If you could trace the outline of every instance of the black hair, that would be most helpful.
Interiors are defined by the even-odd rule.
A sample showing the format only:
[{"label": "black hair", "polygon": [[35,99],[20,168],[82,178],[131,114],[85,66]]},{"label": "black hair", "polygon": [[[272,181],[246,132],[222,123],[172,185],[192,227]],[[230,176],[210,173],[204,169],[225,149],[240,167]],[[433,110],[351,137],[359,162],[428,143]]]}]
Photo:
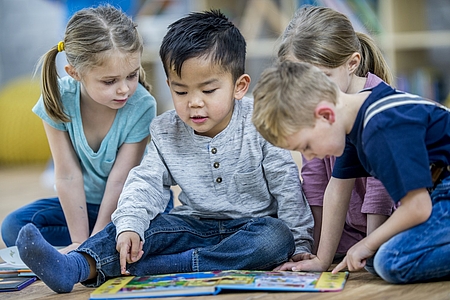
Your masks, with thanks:
[{"label": "black hair", "polygon": [[232,74],[234,81],[245,72],[246,42],[239,30],[225,15],[218,10],[213,9],[209,11],[193,12],[169,25],[168,30],[162,42],[159,52],[167,77],[171,68],[180,76],[183,63],[188,59],[204,56],[208,57],[215,63],[221,65],[224,69]]}]

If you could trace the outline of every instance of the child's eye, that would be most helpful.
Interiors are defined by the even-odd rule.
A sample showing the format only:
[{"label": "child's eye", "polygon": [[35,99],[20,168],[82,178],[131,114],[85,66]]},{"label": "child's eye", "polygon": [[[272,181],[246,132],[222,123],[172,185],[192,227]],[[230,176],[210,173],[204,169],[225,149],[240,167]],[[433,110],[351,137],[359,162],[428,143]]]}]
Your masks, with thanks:
[{"label": "child's eye", "polygon": [[209,90],[203,91],[203,93],[208,94],[214,93],[213,92],[217,89],[211,89],[213,90]]},{"label": "child's eye", "polygon": [[132,79],[138,76],[138,74],[139,73],[135,72],[131,74],[127,77],[130,79]]},{"label": "child's eye", "polygon": [[107,85],[111,85],[115,83],[117,81],[114,79],[109,81],[105,81],[103,82]]},{"label": "child's eye", "polygon": [[174,90],[175,94],[180,95],[185,95],[188,93],[186,92],[181,92],[175,91]]}]

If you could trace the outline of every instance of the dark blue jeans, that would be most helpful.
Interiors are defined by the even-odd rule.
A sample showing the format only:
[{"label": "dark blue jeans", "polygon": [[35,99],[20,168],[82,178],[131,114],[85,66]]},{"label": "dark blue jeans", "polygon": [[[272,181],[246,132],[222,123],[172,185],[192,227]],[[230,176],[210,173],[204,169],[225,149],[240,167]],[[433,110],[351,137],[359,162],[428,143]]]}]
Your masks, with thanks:
[{"label": "dark blue jeans", "polygon": [[[31,223],[37,227],[47,242],[54,246],[66,246],[71,244],[71,239],[63,211],[59,200],[56,196],[55,198],[41,199],[24,206],[10,213],[4,220],[1,226],[1,232],[4,243],[7,247],[14,246],[20,229],[26,224]],[[91,204],[87,204],[87,208],[89,224],[89,232],[92,232],[94,226],[98,215],[100,205]],[[166,209],[166,212],[173,208],[173,195],[171,192],[171,199]]]},{"label": "dark blue jeans", "polygon": [[442,183],[438,185],[431,195],[432,203],[432,213],[428,220],[421,224],[400,233],[393,237],[381,246],[375,255],[374,260],[374,268],[376,273],[385,280],[391,283],[408,283],[426,281],[450,276],[450,177],[447,177]]},{"label": "dark blue jeans", "polygon": [[[145,232],[145,242],[143,246],[144,256],[135,263],[128,265],[128,269],[131,275],[149,275],[154,274],[238,269],[261,270],[269,270],[288,260],[294,252],[295,248],[294,238],[289,228],[280,220],[272,217],[254,218],[245,218],[230,220],[199,219],[186,216],[171,214],[160,214],[150,223],[150,227]],[[95,260],[98,274],[96,281],[85,285],[98,286],[110,278],[120,276],[120,269],[119,254],[116,250],[116,233],[115,226],[111,223],[100,232],[87,240],[75,251],[89,254]]]},{"label": "dark blue jeans", "polygon": [[[4,220],[1,227],[2,238],[7,247],[14,246],[19,232],[22,227],[27,224],[30,223],[34,224],[40,231],[44,238],[53,246],[66,246],[71,244],[70,236],[64,214],[58,198],[49,198],[35,201],[16,210],[9,214]],[[89,221],[89,228],[91,232],[94,226],[98,213],[99,205],[87,204],[88,217]]]}]

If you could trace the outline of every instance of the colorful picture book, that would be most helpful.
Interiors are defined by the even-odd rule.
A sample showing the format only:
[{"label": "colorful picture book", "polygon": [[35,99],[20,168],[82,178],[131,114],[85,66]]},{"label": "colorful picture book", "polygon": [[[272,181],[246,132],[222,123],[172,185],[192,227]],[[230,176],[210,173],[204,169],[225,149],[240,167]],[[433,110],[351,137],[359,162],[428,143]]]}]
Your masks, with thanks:
[{"label": "colorful picture book", "polygon": [[225,290],[246,291],[297,292],[329,292],[340,291],[343,289],[348,277],[348,272],[340,272],[336,274],[329,272],[314,272],[256,271],[232,270],[230,271],[223,271],[184,273],[164,275],[142,276],[128,276],[111,279],[106,282],[99,287],[90,295],[90,299],[117,299],[148,298],[178,296],[186,296],[215,295]]},{"label": "colorful picture book", "polygon": [[35,281],[36,281],[36,277],[4,277],[0,278],[0,292],[5,292],[18,291],[29,285]]}]

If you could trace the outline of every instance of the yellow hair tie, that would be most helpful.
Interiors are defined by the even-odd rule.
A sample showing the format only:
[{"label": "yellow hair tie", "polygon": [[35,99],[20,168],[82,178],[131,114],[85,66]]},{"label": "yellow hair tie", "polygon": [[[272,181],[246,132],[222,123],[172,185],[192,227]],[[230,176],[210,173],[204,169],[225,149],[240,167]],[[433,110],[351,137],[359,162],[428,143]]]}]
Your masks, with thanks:
[{"label": "yellow hair tie", "polygon": [[65,50],[65,46],[63,41],[60,41],[57,46],[58,53],[59,52],[61,52]]}]

